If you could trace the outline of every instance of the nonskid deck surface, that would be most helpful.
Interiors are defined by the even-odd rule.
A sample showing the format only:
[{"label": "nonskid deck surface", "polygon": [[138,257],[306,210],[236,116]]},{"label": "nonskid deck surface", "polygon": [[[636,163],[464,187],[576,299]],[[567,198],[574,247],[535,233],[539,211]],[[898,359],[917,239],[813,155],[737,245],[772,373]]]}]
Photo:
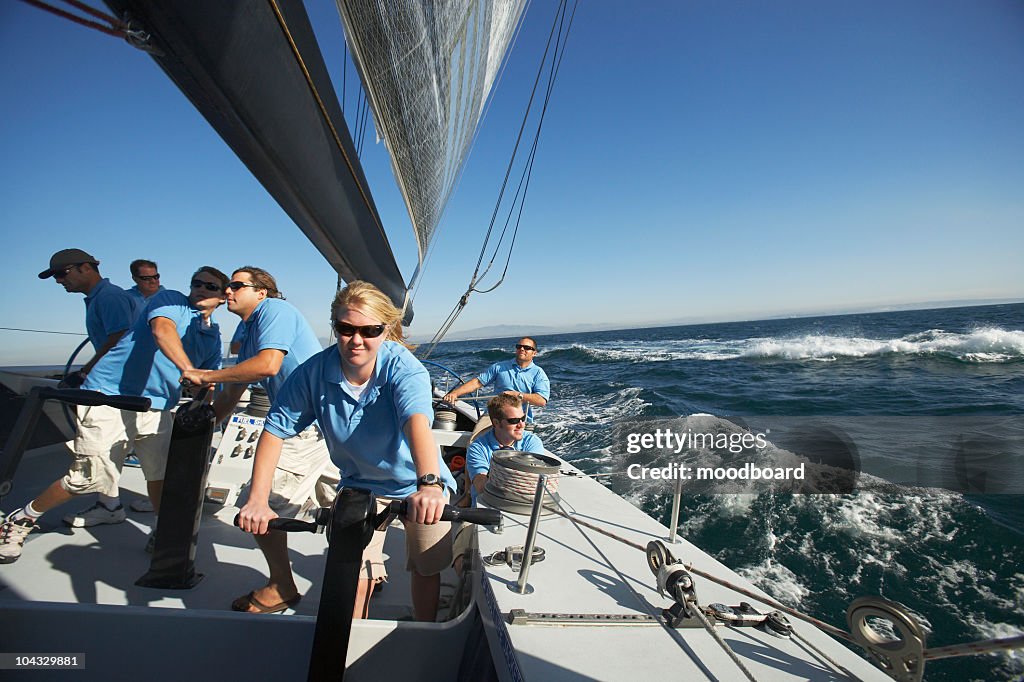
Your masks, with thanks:
[{"label": "nonskid deck surface", "polygon": [[[656,617],[673,602],[659,593],[642,551],[553,515],[542,519],[537,544],[545,549],[546,559],[530,568],[531,595],[511,591],[517,576],[507,565],[488,568],[476,595],[497,670],[507,666],[531,680],[620,680],[658,672],[693,679],[743,679],[742,673],[704,629],[670,629],[661,624],[559,625],[510,623],[513,610],[534,614],[586,614]],[[231,600],[266,582],[266,565],[252,538],[232,526],[236,508],[206,505],[199,534],[195,567],[206,577],[192,590],[156,590],[133,585],[148,570],[150,557],[143,550],[154,515],[129,511],[126,523],[71,529],[60,522],[63,515],[92,502],[88,499],[53,510],[42,518],[43,532],[32,533],[20,561],[0,567],[0,601],[122,605],[168,609],[181,614],[229,614]],[[776,638],[757,628],[716,628],[758,680],[816,680],[847,679],[802,642]],[[578,518],[600,526],[641,546],[654,539],[666,540],[667,529],[591,478],[562,476],[559,489],[565,510]],[[293,532],[288,542],[296,580],[303,599],[293,613],[312,623],[317,611],[326,547],[326,536]],[[391,578],[382,593],[371,601],[371,617],[382,626],[410,617],[408,574],[404,569],[404,538],[400,524],[389,531],[385,551]],[[4,500],[4,511],[11,511],[65,472],[68,460],[63,444],[29,453],[22,464],[13,493]],[[790,618],[797,631],[861,680],[890,679],[862,657],[808,625]],[[481,555],[524,543],[528,517],[507,515],[501,533],[482,530],[479,538]],[[754,586],[694,546],[682,541],[669,546],[675,556],[751,590]],[[752,600],[696,576],[697,597],[702,605],[717,602],[733,605]],[[122,501],[127,504],[145,489],[140,470],[126,467],[122,481]],[[441,614],[458,579],[450,571],[443,575]],[[382,633],[367,640],[383,646]],[[242,625],[238,614],[224,623]],[[754,602],[763,613],[773,609]],[[271,617],[252,615],[266,624]]]},{"label": "nonskid deck surface", "polygon": [[[142,606],[181,609],[228,610],[233,599],[267,583],[267,565],[251,536],[232,526],[237,507],[205,504],[194,563],[204,579],[191,590],[163,590],[135,586],[135,581],[149,570],[150,555],[143,551],[149,532],[155,522],[154,514],[130,511],[129,502],[144,497],[145,485],[140,469],[125,467],[121,480],[122,500],[129,518],[123,523],[72,529],[63,523],[62,516],[93,504],[95,496],[84,496],[43,515],[40,529],[29,536],[20,560],[0,567],[0,600]],[[315,617],[318,606],[327,546],[325,534],[290,533],[289,552],[302,601],[289,613]],[[388,583],[371,600],[371,619],[397,620],[411,618],[408,575],[404,568],[404,532],[400,523],[389,530],[385,547],[385,557],[389,573]],[[2,501],[5,513],[18,508],[65,472],[70,458],[63,444],[28,452],[17,474],[14,491]],[[442,576],[442,614],[455,584],[454,572]]]}]

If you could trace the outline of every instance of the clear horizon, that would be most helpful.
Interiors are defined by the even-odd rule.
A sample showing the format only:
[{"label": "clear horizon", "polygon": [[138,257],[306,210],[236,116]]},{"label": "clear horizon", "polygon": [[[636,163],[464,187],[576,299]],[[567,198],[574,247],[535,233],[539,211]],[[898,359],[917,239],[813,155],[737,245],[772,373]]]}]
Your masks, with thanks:
[{"label": "clear horizon", "polygon": [[[502,324],[568,327],[595,322],[631,329],[681,319],[747,320],[948,300],[1024,299],[1024,129],[1024,7],[1017,2],[875,1],[839,6],[801,0],[787,4],[695,3],[581,4],[544,129],[516,251],[505,284],[492,295],[474,295],[455,332]],[[0,177],[8,254],[0,316],[4,327],[83,331],[82,299],[35,277],[58,248],[81,247],[103,261],[102,274],[128,287],[127,263],[138,257],[157,260],[168,288],[182,288],[198,265],[212,264],[226,271],[250,263],[272,271],[286,294],[323,336],[336,275],[150,58],[122,43],[19,2],[0,6],[0,52],[9,64],[0,81],[8,96],[1,120],[4,160]],[[438,244],[416,296],[412,336],[430,337],[465,290],[553,16],[553,7],[533,2],[444,220]],[[404,273],[412,275],[415,246],[386,152],[368,132],[363,167]],[[337,89],[341,87],[343,52],[333,2],[308,5]],[[42,357],[67,356],[73,340],[0,330],[0,358],[25,349]],[[227,337],[237,320],[225,311],[216,315]],[[347,105],[355,104],[349,67]]]}]

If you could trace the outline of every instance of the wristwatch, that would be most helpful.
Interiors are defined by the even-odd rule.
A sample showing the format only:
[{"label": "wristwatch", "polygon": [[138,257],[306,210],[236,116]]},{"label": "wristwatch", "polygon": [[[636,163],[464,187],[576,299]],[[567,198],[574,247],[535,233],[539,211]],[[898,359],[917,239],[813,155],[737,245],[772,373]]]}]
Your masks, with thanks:
[{"label": "wristwatch", "polygon": [[446,488],[445,484],[441,478],[437,475],[432,473],[428,473],[420,477],[417,482],[417,488],[424,486],[436,486],[443,490]]}]

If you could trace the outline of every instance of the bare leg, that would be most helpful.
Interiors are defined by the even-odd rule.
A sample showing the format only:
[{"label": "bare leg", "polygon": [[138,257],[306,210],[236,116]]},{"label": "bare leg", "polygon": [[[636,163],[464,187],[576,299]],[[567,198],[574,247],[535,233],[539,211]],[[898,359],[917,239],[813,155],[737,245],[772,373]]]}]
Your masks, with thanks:
[{"label": "bare leg", "polygon": [[154,511],[159,514],[160,505],[164,480],[160,480],[158,481],[147,481],[147,489],[148,495],[153,507]]},{"label": "bare leg", "polygon": [[436,621],[440,590],[441,580],[440,574],[429,576],[423,576],[414,571],[411,574],[411,588],[414,616],[419,621],[432,622]]},{"label": "bare leg", "polygon": [[34,500],[31,503],[33,508],[41,513],[44,513],[74,498],[76,495],[65,490],[61,484],[61,479],[55,481]]},{"label": "bare leg", "polygon": [[358,582],[357,592],[353,612],[353,619],[363,619],[368,618],[369,603],[376,583],[373,579],[364,579],[360,578]]},{"label": "bare leg", "polygon": [[[267,585],[254,591],[254,598],[261,603],[271,605],[285,601],[297,595],[298,591],[292,575],[287,549],[287,536],[285,532],[279,531],[272,531],[266,535],[255,535],[256,540],[267,561],[270,572],[270,577]],[[250,605],[249,612],[258,612],[255,608]]]}]

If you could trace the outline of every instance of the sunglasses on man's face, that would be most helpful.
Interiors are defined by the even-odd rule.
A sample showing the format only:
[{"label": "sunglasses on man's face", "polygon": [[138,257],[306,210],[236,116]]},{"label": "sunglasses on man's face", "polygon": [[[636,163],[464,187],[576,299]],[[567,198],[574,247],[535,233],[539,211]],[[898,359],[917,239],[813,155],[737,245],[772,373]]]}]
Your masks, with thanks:
[{"label": "sunglasses on man's face", "polygon": [[58,280],[66,277],[72,269],[80,267],[81,264],[75,264],[66,267],[59,271],[54,272],[52,276],[55,280]]},{"label": "sunglasses on man's face", "polygon": [[155,281],[160,279],[160,273],[150,275],[139,275],[135,277],[138,279],[144,281]]},{"label": "sunglasses on man's face", "polygon": [[208,291],[222,293],[223,289],[219,285],[204,281],[200,280],[191,280],[191,286],[193,289],[202,288]]},{"label": "sunglasses on man's face", "polygon": [[227,284],[227,288],[231,289],[233,291],[238,291],[243,288],[250,287],[255,289],[262,288],[257,285],[249,282],[232,281]]},{"label": "sunglasses on man's face", "polygon": [[521,344],[516,344],[516,349],[519,350],[532,351],[536,351],[536,348],[532,346]]},{"label": "sunglasses on man's face", "polygon": [[334,326],[335,331],[339,337],[350,337],[354,335],[358,332],[361,337],[366,338],[376,338],[383,334],[387,327],[385,324],[356,326],[338,321],[335,321]]},{"label": "sunglasses on man's face", "polygon": [[525,415],[518,417],[507,417],[503,418],[506,423],[511,426],[514,426],[525,421],[526,418]]}]

